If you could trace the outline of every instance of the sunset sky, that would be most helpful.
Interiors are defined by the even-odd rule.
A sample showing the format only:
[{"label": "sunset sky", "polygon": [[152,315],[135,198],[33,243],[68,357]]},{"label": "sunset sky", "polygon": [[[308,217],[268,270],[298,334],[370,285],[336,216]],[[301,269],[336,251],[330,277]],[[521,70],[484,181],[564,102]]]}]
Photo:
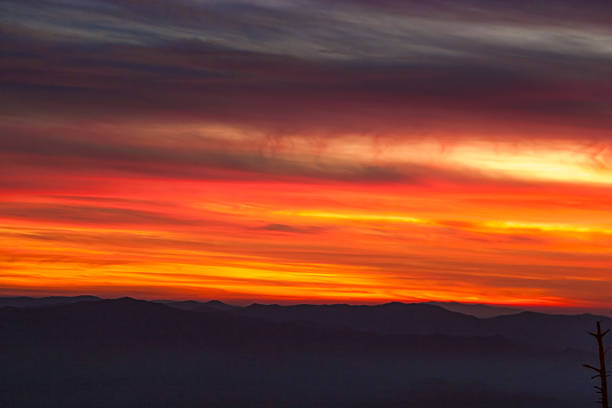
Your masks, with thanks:
[{"label": "sunset sky", "polygon": [[99,296],[272,302],[363,303],[433,300],[504,304],[609,312],[612,307],[612,3],[608,1],[394,0],[175,0],[2,0],[0,12],[0,295],[94,294]]}]

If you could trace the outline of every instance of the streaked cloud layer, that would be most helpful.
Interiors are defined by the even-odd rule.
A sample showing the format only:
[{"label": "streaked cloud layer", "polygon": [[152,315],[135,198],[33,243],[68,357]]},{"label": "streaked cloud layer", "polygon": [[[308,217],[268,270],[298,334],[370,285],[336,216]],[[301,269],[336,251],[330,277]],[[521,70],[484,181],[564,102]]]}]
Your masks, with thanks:
[{"label": "streaked cloud layer", "polygon": [[7,244],[0,251],[0,283],[4,293],[90,292],[104,294],[302,301],[456,300],[608,309],[612,303],[612,132],[612,5],[602,1],[570,2],[437,1],[433,2],[280,0],[276,1],[32,1],[1,1],[0,130],[0,235]]}]

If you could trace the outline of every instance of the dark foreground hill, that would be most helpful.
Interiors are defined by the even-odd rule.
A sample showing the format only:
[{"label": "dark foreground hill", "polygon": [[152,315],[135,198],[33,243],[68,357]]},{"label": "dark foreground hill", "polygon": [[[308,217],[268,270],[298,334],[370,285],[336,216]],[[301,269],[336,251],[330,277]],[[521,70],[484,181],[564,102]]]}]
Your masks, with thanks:
[{"label": "dark foreground hill", "polygon": [[[31,407],[124,406],[131,407],[254,406],[268,407],[285,406],[308,407],[314,406],[509,407],[566,407],[588,404],[592,398],[588,376],[581,367],[582,362],[592,357],[588,352],[551,350],[533,343],[521,342],[498,334],[472,335],[467,331],[455,336],[427,333],[422,327],[438,327],[446,321],[450,331],[464,330],[461,326],[478,329],[482,320],[427,305],[423,308],[412,305],[392,304],[369,308],[334,306],[284,308],[261,306],[246,308],[227,308],[217,303],[173,305],[125,299],[61,302],[53,306],[0,308],[0,406]],[[546,329],[567,322],[561,317],[522,314],[512,321],[495,320],[485,324],[501,325],[509,332],[538,324]],[[392,329],[397,324],[409,326],[416,322],[421,326],[412,331]]]}]

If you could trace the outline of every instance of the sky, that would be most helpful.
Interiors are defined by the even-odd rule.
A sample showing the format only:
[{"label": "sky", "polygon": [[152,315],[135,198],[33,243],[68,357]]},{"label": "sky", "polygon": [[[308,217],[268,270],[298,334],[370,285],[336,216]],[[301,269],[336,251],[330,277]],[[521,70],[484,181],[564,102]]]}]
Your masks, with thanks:
[{"label": "sky", "polygon": [[104,296],[296,303],[370,303],[431,300],[470,302],[605,312],[612,310],[612,4],[608,1],[394,0],[225,0],[0,0],[0,295],[94,294]]}]

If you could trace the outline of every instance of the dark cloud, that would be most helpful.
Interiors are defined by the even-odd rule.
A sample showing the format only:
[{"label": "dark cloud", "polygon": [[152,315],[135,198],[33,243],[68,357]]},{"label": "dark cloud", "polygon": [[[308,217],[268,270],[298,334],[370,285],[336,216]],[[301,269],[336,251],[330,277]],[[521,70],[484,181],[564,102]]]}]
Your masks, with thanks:
[{"label": "dark cloud", "polygon": [[275,224],[268,224],[263,226],[256,229],[267,231],[279,232],[286,233],[311,234],[321,232],[323,229],[320,227],[311,226],[301,227],[297,227],[284,224],[279,224],[273,223]]},{"label": "dark cloud", "polygon": [[54,198],[69,202],[74,201],[78,202],[82,201],[96,203],[102,203],[124,205],[143,205],[161,206],[168,205],[168,202],[157,200],[143,200],[122,198],[112,197],[90,196],[66,195],[53,195],[49,198]]},{"label": "dark cloud", "polygon": [[[363,130],[418,126],[433,128],[469,115],[478,120],[511,118],[519,116],[551,123],[584,125],[589,121],[593,127],[609,126],[610,98],[612,65],[599,61],[572,59],[501,56],[488,49],[481,50],[482,56],[453,64],[415,64],[401,62],[379,65],[366,62],[320,62],[212,47],[196,41],[153,47],[138,46],[60,47],[43,47],[30,43],[14,45],[23,55],[11,57],[3,66],[2,82],[6,89],[3,101],[7,112],[22,113],[24,103],[36,111],[94,115],[104,118],[152,115],[190,117],[194,120],[234,121],[275,129],[327,128]],[[16,100],[23,104],[9,103]]]},{"label": "dark cloud", "polygon": [[256,127],[277,134],[312,131],[379,133],[392,130],[413,137],[431,129],[457,130],[469,126],[520,122],[525,126],[606,131],[611,125],[612,32],[596,20],[610,5],[599,2],[577,8],[566,2],[508,7],[504,2],[469,1],[402,4],[398,2],[338,2],[333,5],[313,1],[310,8],[299,2],[177,2],[173,4],[116,0],[103,4],[95,2],[11,2],[5,17],[2,74],[3,95],[0,100],[5,113],[14,115],[33,114],[83,115],[103,120],[132,117],[217,121]]},{"label": "dark cloud", "polygon": [[118,225],[190,225],[194,226],[203,225],[204,221],[200,220],[181,218],[150,211],[114,207],[92,206],[82,206],[55,204],[6,203],[0,203],[0,217],[7,219],[24,219],[32,221],[43,221],[75,224]]}]

